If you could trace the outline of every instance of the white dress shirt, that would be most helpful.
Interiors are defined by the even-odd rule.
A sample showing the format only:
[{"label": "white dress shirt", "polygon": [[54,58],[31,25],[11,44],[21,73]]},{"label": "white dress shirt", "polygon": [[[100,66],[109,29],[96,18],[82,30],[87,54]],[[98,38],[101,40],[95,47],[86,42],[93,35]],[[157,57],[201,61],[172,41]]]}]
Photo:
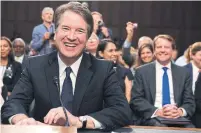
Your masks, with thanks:
[{"label": "white dress shirt", "polygon": [[[177,106],[177,103],[175,103],[174,97],[173,84],[174,80],[173,82],[171,67],[171,62],[166,66],[161,65],[156,59],[155,63],[156,61],[156,93],[155,102],[154,106],[158,108],[153,114],[151,117],[151,118],[156,117],[155,113],[156,113],[158,109],[162,109],[162,82],[164,72],[163,67],[167,67],[168,69],[167,68],[167,73],[169,81],[170,100],[170,104],[173,104]],[[186,109],[181,108],[183,112],[183,116],[186,116],[187,114],[185,110]]]},{"label": "white dress shirt", "polygon": [[15,56],[14,58],[16,59],[14,60],[22,64],[22,60],[23,62],[24,55],[23,55],[19,57]]},{"label": "white dress shirt", "polygon": [[162,81],[164,72],[163,67],[167,67],[168,69],[167,68],[167,73],[169,81],[170,97],[170,104],[175,104],[174,98],[173,83],[172,76],[171,67],[171,63],[170,63],[166,66],[162,66],[161,64],[156,61],[156,94],[155,105],[154,103],[155,107],[160,108],[162,108],[162,97],[163,99],[162,94]]},{"label": "white dress shirt", "polygon": [[199,73],[199,68],[192,62],[191,61],[193,73],[192,74],[193,78],[192,76],[193,80],[192,87],[193,94],[194,94],[195,88],[195,83],[197,80]]},{"label": "white dress shirt", "polygon": [[[71,67],[72,71],[70,74],[71,82],[72,80],[73,95],[74,95],[76,80],[76,79],[80,65],[83,55],[75,62],[70,66],[66,66],[64,62],[63,62],[59,56],[59,53],[58,55],[58,60],[59,68],[59,72],[60,88],[61,90],[59,91],[60,93],[61,94],[64,81],[66,77],[66,70],[65,72],[66,67]],[[104,128],[103,126],[100,122],[89,116],[85,116],[88,117],[90,117],[94,123],[96,129],[100,129]]]},{"label": "white dress shirt", "polygon": [[187,65],[187,60],[184,55],[180,56],[175,62],[175,64],[179,66],[183,66]]}]

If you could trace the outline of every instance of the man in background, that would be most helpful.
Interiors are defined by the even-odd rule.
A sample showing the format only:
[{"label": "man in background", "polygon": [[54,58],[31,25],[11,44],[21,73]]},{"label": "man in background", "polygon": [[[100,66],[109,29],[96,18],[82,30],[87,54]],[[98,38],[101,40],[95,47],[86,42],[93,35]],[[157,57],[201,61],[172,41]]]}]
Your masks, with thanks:
[{"label": "man in background", "polygon": [[13,42],[14,53],[14,57],[16,61],[22,64],[22,68],[24,68],[24,64],[25,60],[29,57],[25,54],[25,47],[26,45],[23,39],[21,38],[16,38]]},{"label": "man in background", "polygon": [[32,35],[32,43],[31,45],[32,49],[36,51],[37,55],[41,55],[50,53],[55,49],[52,46],[49,42],[50,36],[54,33],[55,29],[55,27],[52,21],[53,21],[53,17],[54,13],[53,9],[49,7],[45,7],[42,11],[42,16],[43,23],[35,27],[34,27]]},{"label": "man in background", "polygon": [[94,33],[96,33],[100,40],[101,39],[108,38],[112,38],[112,30],[106,27],[106,26],[103,20],[102,14],[96,11],[95,11],[91,13],[93,18],[94,24]]},{"label": "man in background", "polygon": [[[159,35],[154,38],[154,52],[156,61],[140,67],[136,69],[135,74],[134,81],[134,85],[132,91],[132,99],[130,105],[133,112],[142,118],[141,124],[147,126],[170,126],[162,123],[156,119],[158,117],[176,119],[180,117],[184,117],[187,119],[191,118],[195,110],[195,104],[194,97],[192,91],[192,84],[190,74],[186,68],[180,67],[172,63],[172,53],[175,48],[175,41],[171,36],[167,35]],[[194,127],[191,123],[186,125],[182,125],[185,127]],[[179,126],[177,125],[171,125],[174,126]]]}]

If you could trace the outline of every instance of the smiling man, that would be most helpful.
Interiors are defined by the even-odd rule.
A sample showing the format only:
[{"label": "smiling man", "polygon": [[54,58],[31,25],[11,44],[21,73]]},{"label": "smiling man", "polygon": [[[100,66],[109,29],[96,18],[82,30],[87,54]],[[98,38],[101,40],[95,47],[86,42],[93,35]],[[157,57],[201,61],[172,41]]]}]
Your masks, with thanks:
[{"label": "smiling man", "polygon": [[[65,125],[76,126],[77,128],[98,129],[111,130],[130,124],[131,111],[124,95],[121,90],[120,86],[111,62],[96,59],[93,55],[89,54],[83,52],[86,46],[87,41],[93,30],[93,19],[90,12],[87,7],[77,2],[72,2],[60,6],[56,9],[55,16],[55,27],[56,25],[55,39],[58,52],[54,52],[50,54],[42,56],[30,58],[27,63],[26,69],[22,73],[21,78],[15,88],[11,96],[2,108],[2,120],[4,124],[9,122],[13,124],[23,125],[42,124],[59,125],[63,126]],[[35,99],[35,113],[33,118],[28,118],[27,111],[29,106],[33,99]]]},{"label": "smiling man", "polygon": [[[141,122],[142,125],[153,126],[169,126],[169,125],[163,124],[156,120],[155,117],[159,117],[176,119],[179,117],[186,117],[188,120],[192,116],[195,110],[195,103],[191,87],[192,82],[191,81],[190,73],[184,68],[177,66],[171,62],[172,53],[175,46],[175,41],[171,36],[167,35],[159,35],[154,38],[154,45],[155,55],[156,61],[138,68],[135,73],[134,84],[132,91],[132,99],[130,105],[133,112],[137,114],[144,119]],[[183,126],[186,127],[194,127],[191,123]],[[170,125],[172,126],[179,126],[177,125]]]}]

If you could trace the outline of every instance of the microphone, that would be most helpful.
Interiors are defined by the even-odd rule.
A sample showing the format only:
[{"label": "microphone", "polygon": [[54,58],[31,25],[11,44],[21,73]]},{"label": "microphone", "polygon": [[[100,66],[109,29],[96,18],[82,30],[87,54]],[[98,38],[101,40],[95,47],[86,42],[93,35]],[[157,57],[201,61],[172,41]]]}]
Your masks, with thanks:
[{"label": "microphone", "polygon": [[64,115],[65,113],[66,122],[66,126],[70,126],[68,120],[68,118],[65,108],[61,99],[60,92],[59,80],[57,76],[54,76],[53,81],[57,88],[59,92],[59,98],[61,105],[63,109]]}]

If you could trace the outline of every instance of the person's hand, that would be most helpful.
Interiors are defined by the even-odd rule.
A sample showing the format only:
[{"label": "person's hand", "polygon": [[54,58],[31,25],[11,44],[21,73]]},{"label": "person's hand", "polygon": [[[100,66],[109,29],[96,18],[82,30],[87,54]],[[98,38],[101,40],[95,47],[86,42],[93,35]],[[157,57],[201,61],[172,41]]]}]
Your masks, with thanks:
[{"label": "person's hand", "polygon": [[50,37],[50,32],[45,32],[44,37],[43,35],[43,40],[48,40]]},{"label": "person's hand", "polygon": [[25,118],[27,119],[23,119],[16,123],[15,125],[47,125],[43,123],[35,120],[34,118]]},{"label": "person's hand", "polygon": [[9,93],[6,95],[10,96],[11,94],[11,92],[7,92]]},{"label": "person's hand", "polygon": [[79,119],[79,118],[75,116],[68,112],[68,116],[69,124],[70,126],[74,126],[78,128],[81,128],[82,127],[82,123]]},{"label": "person's hand", "polygon": [[177,107],[176,105],[168,104],[164,106],[163,107],[163,115],[167,118],[177,118],[181,116],[182,114],[181,110],[182,112],[182,110]]},{"label": "person's hand", "polygon": [[110,37],[109,36],[109,32],[107,27],[103,26],[101,27],[101,31],[106,38]]},{"label": "person's hand", "polygon": [[57,125],[64,126],[66,123],[66,119],[65,115],[63,111],[63,108],[61,107],[57,107],[59,108],[54,108],[50,110],[44,118],[44,123],[52,125]]},{"label": "person's hand", "polygon": [[155,114],[155,115],[160,117],[164,117],[163,114],[163,109],[158,109]]},{"label": "person's hand", "polygon": [[[64,126],[66,123],[66,119],[63,109],[63,107],[57,107],[59,108],[54,108],[50,110],[44,118],[44,123],[52,125],[57,125]],[[80,122],[78,117],[72,115],[69,111],[65,110],[67,114],[68,120],[70,126],[76,126],[78,128],[82,127],[82,123]]]},{"label": "person's hand", "polygon": [[127,40],[131,42],[134,34],[135,23],[129,22],[127,22],[126,26],[127,36]]}]

